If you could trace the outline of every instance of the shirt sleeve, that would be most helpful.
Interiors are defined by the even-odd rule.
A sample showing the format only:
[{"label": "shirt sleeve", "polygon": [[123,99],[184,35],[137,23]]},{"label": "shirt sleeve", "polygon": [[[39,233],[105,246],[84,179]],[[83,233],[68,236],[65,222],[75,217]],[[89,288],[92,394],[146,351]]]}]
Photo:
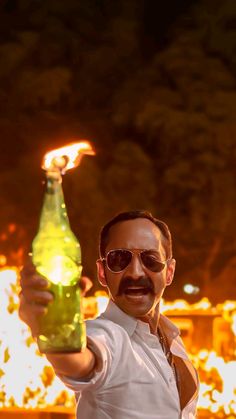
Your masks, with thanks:
[{"label": "shirt sleeve", "polygon": [[66,386],[75,392],[80,392],[86,390],[95,390],[101,387],[106,381],[109,371],[109,367],[111,364],[111,354],[109,346],[109,338],[106,333],[101,330],[87,327],[87,347],[95,354],[96,360],[96,365],[94,371],[89,376],[78,379],[73,378],[61,375],[58,376]]}]

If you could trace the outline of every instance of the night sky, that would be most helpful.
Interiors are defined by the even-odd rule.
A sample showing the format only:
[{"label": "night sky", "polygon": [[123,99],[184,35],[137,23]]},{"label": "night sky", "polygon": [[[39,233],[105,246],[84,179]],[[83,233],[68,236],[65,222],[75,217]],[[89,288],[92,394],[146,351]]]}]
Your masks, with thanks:
[{"label": "night sky", "polygon": [[43,195],[43,173],[39,166],[45,152],[76,139],[86,138],[92,142],[96,150],[96,157],[85,157],[80,168],[65,176],[63,184],[71,224],[82,245],[84,273],[95,279],[95,260],[97,256],[97,238],[101,225],[117,212],[135,208],[146,208],[168,223],[173,234],[175,256],[177,260],[176,281],[168,292],[169,298],[183,298],[183,285],[190,282],[200,288],[200,293],[192,298],[208,296],[213,302],[235,297],[236,233],[235,221],[236,200],[235,196],[236,80],[236,0],[168,1],[123,0],[119,2],[87,0],[53,0],[49,1],[29,0],[5,0],[0,3],[0,145],[1,167],[0,188],[1,192],[0,253],[7,254],[8,263],[20,264],[36,232]]}]

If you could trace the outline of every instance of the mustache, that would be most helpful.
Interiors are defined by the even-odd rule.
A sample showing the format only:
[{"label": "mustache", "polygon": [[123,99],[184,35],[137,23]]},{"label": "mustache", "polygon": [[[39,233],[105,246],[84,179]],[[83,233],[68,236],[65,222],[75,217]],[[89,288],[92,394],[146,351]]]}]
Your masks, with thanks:
[{"label": "mustache", "polygon": [[143,276],[139,278],[134,280],[132,277],[126,276],[128,277],[125,277],[121,280],[118,291],[117,296],[119,296],[123,294],[127,288],[132,287],[140,287],[147,288],[150,292],[154,293],[154,287],[153,283],[149,277],[145,276]]}]

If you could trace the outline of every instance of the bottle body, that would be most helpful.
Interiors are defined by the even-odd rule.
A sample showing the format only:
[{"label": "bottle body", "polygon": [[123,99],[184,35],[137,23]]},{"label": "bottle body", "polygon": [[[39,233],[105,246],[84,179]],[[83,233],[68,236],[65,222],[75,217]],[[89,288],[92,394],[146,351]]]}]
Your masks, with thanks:
[{"label": "bottle body", "polygon": [[39,230],[32,244],[32,259],[37,271],[47,279],[49,283],[49,291],[53,293],[54,298],[53,302],[48,305],[47,313],[40,318],[40,330],[37,338],[39,349],[42,353],[71,352],[77,352],[83,350],[86,344],[86,335],[81,306],[81,295],[78,283],[82,272],[80,244],[71,230],[68,220],[60,178],[54,177],[48,177],[43,206],[41,213]]},{"label": "bottle body", "polygon": [[81,299],[80,292],[78,285],[64,286],[53,284],[51,282],[50,289],[54,296],[54,301],[49,305],[47,313],[40,319],[40,332],[37,338],[37,341],[40,352],[45,353],[57,353],[61,352],[65,353],[74,352],[79,352],[84,349],[86,341],[86,334],[84,322],[81,313]]}]

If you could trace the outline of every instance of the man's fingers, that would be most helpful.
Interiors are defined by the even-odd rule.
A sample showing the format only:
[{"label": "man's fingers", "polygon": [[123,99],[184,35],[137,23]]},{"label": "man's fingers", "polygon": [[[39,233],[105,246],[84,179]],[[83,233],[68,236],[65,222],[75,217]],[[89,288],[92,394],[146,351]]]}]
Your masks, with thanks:
[{"label": "man's fingers", "polygon": [[49,291],[45,291],[32,288],[25,288],[24,291],[24,293],[21,293],[24,295],[24,299],[30,304],[41,304],[46,305],[51,302],[53,301],[53,295]]},{"label": "man's fingers", "polygon": [[34,266],[32,265],[27,265],[21,270],[20,275],[20,285],[22,289],[29,288],[41,288],[43,289],[48,288],[48,281],[43,277],[37,273]]},{"label": "man's fingers", "polygon": [[36,269],[33,263],[32,262],[31,258],[30,260],[28,260],[26,264],[25,263],[20,272],[20,273],[22,277],[25,277],[30,276],[36,273]]},{"label": "man's fingers", "polygon": [[45,278],[38,274],[33,264],[31,259],[29,258],[20,273],[20,284],[21,290],[19,294],[19,316],[23,322],[25,322],[30,328],[33,336],[36,336],[39,332],[39,320],[41,316],[47,313],[47,305],[53,301],[53,297],[52,293],[48,290],[49,284]]},{"label": "man's fingers", "polygon": [[33,336],[37,336],[39,331],[39,323],[38,321],[40,316],[46,314],[47,310],[47,308],[43,305],[35,303],[29,303],[25,298],[22,292],[19,296],[20,303],[19,308],[19,316],[21,320],[27,324],[30,328]]},{"label": "man's fingers", "polygon": [[36,274],[27,277],[21,276],[20,279],[20,285],[22,289],[30,288],[39,289],[45,289],[49,287],[48,281],[36,273]]}]

